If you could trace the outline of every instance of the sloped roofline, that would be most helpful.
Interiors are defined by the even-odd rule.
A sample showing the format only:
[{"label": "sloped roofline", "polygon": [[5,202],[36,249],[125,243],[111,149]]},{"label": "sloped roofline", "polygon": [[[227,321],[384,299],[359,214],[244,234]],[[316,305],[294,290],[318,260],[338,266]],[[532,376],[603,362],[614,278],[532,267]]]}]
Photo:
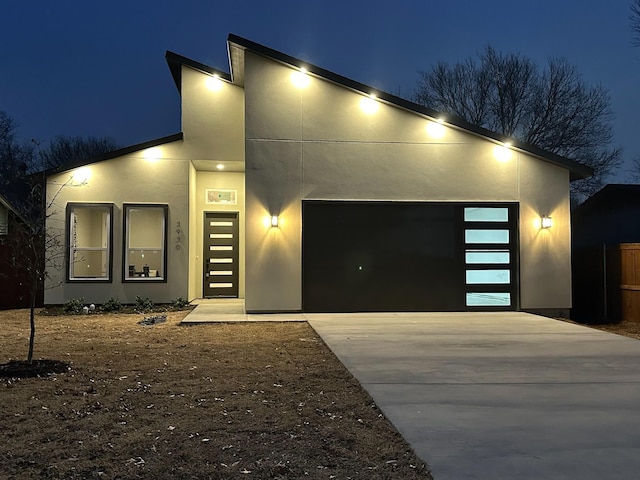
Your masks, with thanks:
[{"label": "sloped roofline", "polygon": [[589,211],[607,206],[612,200],[620,199],[622,203],[628,203],[633,200],[635,202],[640,201],[640,184],[607,184],[597,192],[583,202],[574,209],[572,215],[575,216],[587,215]]},{"label": "sloped roofline", "polygon": [[137,144],[125,147],[98,155],[84,159],[68,164],[63,165],[59,167],[47,170],[44,172],[46,177],[66,171],[102,161],[111,159],[149,148],[169,143],[176,141],[183,140],[183,132],[178,133]]},{"label": "sloped roofline", "polygon": [[[470,123],[460,118],[439,112],[348,78],[294,57],[233,34],[229,34],[227,41],[231,74],[225,72],[170,51],[166,51],[165,57],[178,91],[181,93],[182,80],[181,67],[186,66],[209,75],[215,75],[226,81],[242,86],[244,82],[244,51],[249,51],[295,68],[304,68],[309,73],[354,91],[367,95],[375,94],[377,99],[406,110],[441,121],[448,125],[502,144],[509,143],[512,147],[532,155],[544,161],[569,169],[571,181],[588,178],[594,173],[592,168],[576,161],[550,152]],[[123,148],[44,172],[47,176],[101,161],[110,159],[155,146],[183,139],[183,132]]]},{"label": "sloped roofline", "polygon": [[244,59],[241,54],[246,50],[298,69],[305,68],[307,72],[354,91],[367,95],[375,95],[377,99],[409,111],[435,119],[454,127],[502,144],[509,143],[512,147],[523,151],[547,162],[569,169],[571,181],[588,178],[594,173],[592,168],[576,161],[550,152],[534,146],[470,123],[460,118],[439,112],[348,78],[289,55],[233,34],[229,34],[227,39],[231,69],[232,82],[242,86],[244,82]]},{"label": "sloped roofline", "polygon": [[165,54],[165,59],[168,65],[175,84],[179,92],[181,93],[181,67],[184,65],[201,72],[211,75],[218,76],[223,79],[230,82],[232,81],[230,74],[219,70],[176,53],[167,50]]},{"label": "sloped roofline", "polygon": [[7,210],[12,212],[19,220],[25,224],[29,224],[25,218],[4,196],[0,195],[0,204],[4,206]]}]

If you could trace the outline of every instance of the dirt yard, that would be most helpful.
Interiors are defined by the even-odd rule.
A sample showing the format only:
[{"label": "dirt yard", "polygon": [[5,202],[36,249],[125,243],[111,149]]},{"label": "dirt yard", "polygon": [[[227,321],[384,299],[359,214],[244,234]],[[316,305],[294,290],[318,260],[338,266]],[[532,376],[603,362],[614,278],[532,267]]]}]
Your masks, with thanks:
[{"label": "dirt yard", "polygon": [[603,325],[593,325],[592,327],[605,331],[621,335],[640,340],[640,323],[632,322],[624,322],[619,324]]},{"label": "dirt yard", "polygon": [[[38,316],[34,358],[60,359],[71,364],[73,371],[44,378],[0,379],[0,479],[66,478],[139,479],[431,479],[426,466],[419,460],[363,390],[306,323],[248,323],[178,326],[187,312],[169,312],[167,322],[152,326],[140,326],[141,314],[65,316]],[[0,312],[0,363],[26,358],[28,346],[28,310]]]}]

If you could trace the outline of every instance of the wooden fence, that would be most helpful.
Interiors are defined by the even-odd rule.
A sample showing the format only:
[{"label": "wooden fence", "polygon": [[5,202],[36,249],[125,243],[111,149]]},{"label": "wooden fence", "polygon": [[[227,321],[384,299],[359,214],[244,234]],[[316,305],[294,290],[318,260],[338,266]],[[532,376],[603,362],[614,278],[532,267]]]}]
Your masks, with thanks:
[{"label": "wooden fence", "polygon": [[640,243],[626,243],[618,245],[619,255],[619,283],[618,283],[620,303],[620,317],[621,321],[640,322]]}]

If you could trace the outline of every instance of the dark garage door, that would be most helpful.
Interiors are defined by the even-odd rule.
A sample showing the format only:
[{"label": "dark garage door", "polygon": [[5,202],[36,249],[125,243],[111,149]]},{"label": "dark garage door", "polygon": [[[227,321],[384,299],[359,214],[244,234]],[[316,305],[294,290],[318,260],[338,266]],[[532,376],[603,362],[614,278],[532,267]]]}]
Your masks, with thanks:
[{"label": "dark garage door", "polygon": [[304,201],[303,206],[303,309],[308,312],[405,311],[447,311],[515,309],[517,301],[517,204],[490,204],[314,201]]}]

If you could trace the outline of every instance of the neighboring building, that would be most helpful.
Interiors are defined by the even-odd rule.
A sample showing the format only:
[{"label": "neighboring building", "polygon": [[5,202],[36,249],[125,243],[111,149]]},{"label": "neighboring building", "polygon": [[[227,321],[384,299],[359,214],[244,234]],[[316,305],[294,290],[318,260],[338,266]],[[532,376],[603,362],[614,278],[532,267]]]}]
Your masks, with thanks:
[{"label": "neighboring building", "polygon": [[[45,303],[58,304],[79,297],[98,304],[113,296],[123,302],[133,302],[138,294],[163,303],[176,298],[241,297],[248,312],[523,310],[565,315],[571,306],[570,181],[590,176],[590,168],[433,111],[231,34],[228,41],[230,75],[168,51],[166,57],[182,101],[182,132],[73,166],[48,176],[49,197],[58,191],[58,213],[47,220],[50,229],[63,229],[67,238],[64,265],[46,293]],[[543,215],[552,218],[552,228],[540,228]]]},{"label": "neighboring building", "polygon": [[635,321],[640,321],[640,185],[626,184],[609,184],[576,208],[572,215],[572,236],[573,256],[572,260],[574,305],[571,314],[572,318],[583,323],[598,323],[615,322],[635,316]]},{"label": "neighboring building", "polygon": [[[30,280],[21,263],[16,251],[16,247],[22,238],[21,230],[26,228],[26,223],[22,217],[6,198],[0,195],[0,309],[26,308],[30,306]],[[39,292],[39,305],[42,301],[41,291]]]}]

